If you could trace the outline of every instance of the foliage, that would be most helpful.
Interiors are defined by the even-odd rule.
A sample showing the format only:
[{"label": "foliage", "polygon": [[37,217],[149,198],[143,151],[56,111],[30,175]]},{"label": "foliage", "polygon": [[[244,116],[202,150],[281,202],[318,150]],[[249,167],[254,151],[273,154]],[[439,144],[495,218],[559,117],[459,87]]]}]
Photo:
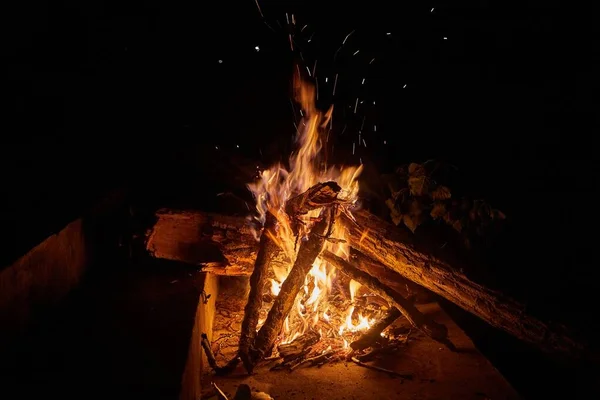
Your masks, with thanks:
[{"label": "foliage", "polygon": [[462,235],[466,245],[470,247],[470,240],[474,235],[483,236],[499,221],[505,219],[505,215],[482,200],[457,199],[453,197],[450,189],[432,178],[440,163],[427,162],[422,164],[412,163],[407,166],[399,167],[394,174],[384,175],[389,191],[389,197],[386,201],[393,222],[397,225],[403,224],[413,232],[421,225],[429,220],[442,221]]}]

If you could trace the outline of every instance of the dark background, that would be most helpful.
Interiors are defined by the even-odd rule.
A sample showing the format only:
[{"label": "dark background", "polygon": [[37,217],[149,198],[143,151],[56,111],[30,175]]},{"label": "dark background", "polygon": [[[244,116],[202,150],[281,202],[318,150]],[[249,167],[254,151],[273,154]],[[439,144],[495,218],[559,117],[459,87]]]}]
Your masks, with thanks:
[{"label": "dark background", "polygon": [[[294,132],[290,81],[299,53],[311,70],[316,59],[322,108],[335,102],[334,130],[330,139],[336,161],[347,163],[365,162],[372,177],[408,162],[437,158],[458,167],[452,188],[472,198],[484,198],[508,216],[506,231],[488,265],[497,285],[525,301],[538,314],[571,324],[587,336],[596,332],[593,302],[598,285],[593,277],[596,178],[594,161],[597,125],[592,88],[598,59],[590,40],[594,20],[582,11],[573,15],[558,1],[524,1],[514,4],[484,1],[415,2],[261,1],[262,19],[254,0],[226,2],[135,2],[75,1],[19,3],[5,13],[4,53],[8,56],[2,125],[5,133],[0,144],[1,197],[0,216],[6,237],[1,257],[4,266],[47,235],[58,230],[111,187],[151,188],[160,201],[202,206],[202,201],[215,202],[217,192],[239,189],[251,177],[243,174],[249,164],[266,165],[288,157]],[[350,154],[364,116],[362,135],[368,145]],[[336,97],[330,95],[334,74],[339,74]],[[291,52],[287,33],[295,32],[295,51]],[[286,21],[286,12],[296,17],[295,31]],[[333,59],[347,33],[354,32]],[[354,115],[355,98],[364,101]]]}]

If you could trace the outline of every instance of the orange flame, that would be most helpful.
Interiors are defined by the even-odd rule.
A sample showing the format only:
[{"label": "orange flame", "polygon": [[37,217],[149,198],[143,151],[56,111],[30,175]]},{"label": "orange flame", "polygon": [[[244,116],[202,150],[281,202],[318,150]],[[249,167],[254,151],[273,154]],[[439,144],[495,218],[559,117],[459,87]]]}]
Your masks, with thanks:
[{"label": "orange flame", "polygon": [[[358,184],[357,179],[362,170],[362,166],[340,167],[326,167],[323,162],[321,152],[323,148],[322,131],[330,121],[333,110],[333,106],[325,113],[318,110],[315,104],[315,87],[296,74],[294,81],[295,100],[300,104],[302,118],[296,137],[298,148],[290,157],[288,170],[284,165],[278,164],[261,172],[258,181],[248,185],[256,201],[259,221],[264,224],[267,212],[271,213],[279,222],[277,233],[271,237],[289,261],[285,267],[273,267],[273,273],[276,279],[271,279],[271,293],[276,296],[296,257],[296,242],[291,223],[285,210],[285,205],[288,199],[307,190],[319,182],[336,181],[341,188],[338,198],[348,204],[355,204],[358,194]],[[335,273],[334,269],[321,259],[317,259],[307,277],[304,290],[298,297],[296,305],[286,320],[284,326],[284,342],[289,342],[309,328],[314,327],[319,320],[319,314],[325,320],[329,321],[326,298],[331,290]],[[326,243],[327,249],[342,257],[347,257],[350,249],[342,240],[335,243]],[[312,219],[317,216],[320,210],[314,210],[301,217],[302,221],[309,230]],[[369,321],[363,323],[359,316],[359,326],[347,321],[339,328],[354,331]],[[332,237],[344,239],[344,231],[334,228]],[[353,296],[359,286],[355,285]]]}]

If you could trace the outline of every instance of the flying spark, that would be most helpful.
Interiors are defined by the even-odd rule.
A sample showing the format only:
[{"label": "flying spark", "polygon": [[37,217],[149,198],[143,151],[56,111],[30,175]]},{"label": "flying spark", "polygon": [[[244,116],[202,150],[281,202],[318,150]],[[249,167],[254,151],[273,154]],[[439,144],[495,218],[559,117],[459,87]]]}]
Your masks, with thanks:
[{"label": "flying spark", "polygon": [[391,32],[387,32],[386,35],[389,36],[391,35]]},{"label": "flying spark", "polygon": [[352,31],[348,34],[347,34],[342,43],[342,45],[344,45],[348,39],[355,31],[354,29],[353,31]]},{"label": "flying spark", "polygon": [[256,5],[260,14],[263,19],[264,19],[264,16],[260,7],[258,0],[255,0]]},{"label": "flying spark", "polygon": [[360,50],[358,50],[354,53],[353,54],[354,56],[358,54]]},{"label": "flying spark", "polygon": [[430,12],[433,12],[434,10],[434,8],[432,8]]},{"label": "flying spark", "polygon": [[443,37],[444,40],[447,40],[447,37]]},{"label": "flying spark", "polygon": [[338,77],[338,74],[336,74],[334,82],[333,91],[333,95],[335,96],[336,89]]},{"label": "flying spark", "polygon": [[219,59],[218,62],[220,64],[224,63],[223,62],[223,60]]},{"label": "flying spark", "polygon": [[260,49],[258,45],[254,47],[256,48],[255,49],[257,52],[261,50]]},{"label": "flying spark", "polygon": [[355,113],[356,113],[359,99],[357,98],[355,103],[354,112]]},{"label": "flying spark", "polygon": [[364,147],[366,148],[367,147],[366,142],[364,139],[362,139]]},{"label": "flying spark", "polygon": [[308,26],[306,23],[301,29],[300,33],[301,32],[305,31],[303,30]]},{"label": "flying spark", "polygon": [[404,88],[406,88],[407,87],[406,83],[403,87]]},{"label": "flying spark", "polygon": [[355,142],[353,142],[353,148],[352,153],[354,156],[355,152]]},{"label": "flying spark", "polygon": [[368,63],[371,64],[375,61],[375,58],[374,58]]},{"label": "flying spark", "polygon": [[362,85],[366,84],[365,83],[366,78],[363,78],[362,81]]}]

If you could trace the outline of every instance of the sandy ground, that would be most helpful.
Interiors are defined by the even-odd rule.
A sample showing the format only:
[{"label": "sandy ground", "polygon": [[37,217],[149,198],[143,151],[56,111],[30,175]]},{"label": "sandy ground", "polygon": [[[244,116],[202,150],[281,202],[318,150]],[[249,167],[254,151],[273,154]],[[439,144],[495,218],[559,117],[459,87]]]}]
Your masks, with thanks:
[{"label": "sandy ground", "polygon": [[[240,384],[246,383],[255,391],[262,391],[268,393],[277,400],[282,399],[454,399],[466,400],[471,399],[519,399],[518,395],[502,376],[475,348],[472,342],[436,303],[418,306],[423,312],[434,315],[435,319],[448,327],[450,338],[461,351],[452,352],[438,343],[419,333],[414,334],[405,349],[372,362],[376,365],[399,372],[409,372],[414,375],[411,380],[392,377],[385,373],[368,369],[350,362],[346,363],[327,364],[320,367],[300,367],[292,372],[284,371],[268,371],[272,364],[268,364],[258,367],[254,375],[248,377],[241,368],[229,377],[215,377],[208,373],[204,375],[202,388],[210,389],[210,382],[215,382],[227,395],[232,397]],[[224,293],[216,303],[226,302],[228,307],[227,317],[241,315],[231,308],[231,299]],[[221,316],[215,319],[215,338],[219,328]]]}]

